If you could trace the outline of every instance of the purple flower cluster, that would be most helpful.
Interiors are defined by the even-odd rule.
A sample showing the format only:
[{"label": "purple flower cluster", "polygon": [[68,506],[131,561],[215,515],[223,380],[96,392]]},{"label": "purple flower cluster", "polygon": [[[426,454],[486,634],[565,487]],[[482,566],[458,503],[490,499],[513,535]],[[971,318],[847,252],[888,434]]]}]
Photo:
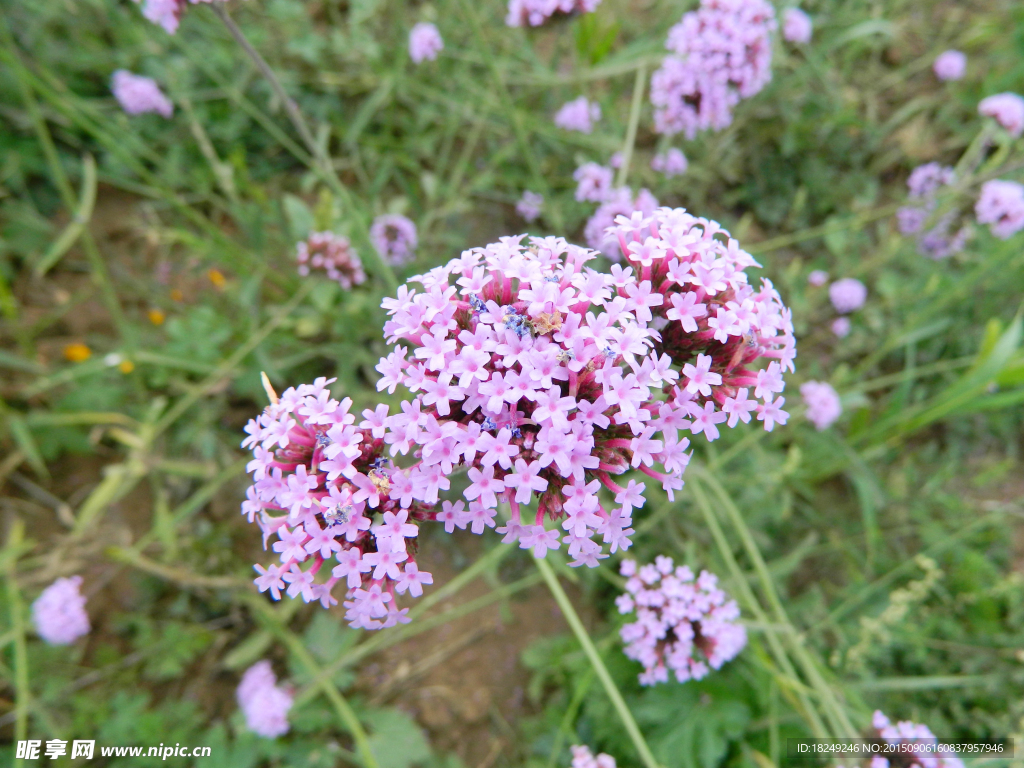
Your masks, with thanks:
[{"label": "purple flower cluster", "polygon": [[[899,765],[905,765],[909,768],[964,768],[963,761],[951,753],[934,751],[937,738],[927,726],[907,721],[900,721],[894,725],[881,711],[876,710],[873,716],[872,725],[878,737],[885,740],[889,745],[907,741],[921,742],[921,750],[916,750],[908,744],[899,753],[902,757]],[[889,768],[890,763],[888,757],[877,755],[870,760],[870,768]]]},{"label": "purple flower cluster", "polygon": [[621,260],[622,254],[617,236],[611,230],[619,216],[628,216],[637,211],[646,216],[652,216],[659,205],[658,200],[646,189],[641,189],[635,196],[629,187],[620,187],[609,190],[594,213],[587,221],[584,228],[584,239],[590,248],[600,251],[615,262]]},{"label": "purple flower cluster", "polygon": [[669,178],[685,173],[688,167],[688,163],[686,158],[682,151],[677,148],[670,148],[665,152],[657,154],[652,158],[651,165],[652,170],[661,173]]},{"label": "purple flower cluster", "polygon": [[575,12],[584,13],[594,12],[602,0],[509,0],[506,24],[511,27],[520,27],[525,25],[540,26],[553,16],[557,14],[567,15]]},{"label": "purple flower cluster", "polygon": [[[301,596],[307,603],[318,599],[325,608],[338,603],[331,590],[342,579],[347,590],[346,618],[353,627],[375,629],[409,621],[406,610],[395,606],[395,594],[422,595],[422,585],[432,583],[431,575],[418,569],[414,556],[418,526],[412,521],[433,520],[438,489],[449,485],[439,468],[408,471],[394,468],[384,455],[388,406],[362,411],[363,420],[356,426],[349,397],[340,402],[331,397],[327,387],[333,380],[321,378],[310,384],[287,390],[246,426],[242,446],[252,448],[254,457],[246,469],[254,476],[241,512],[261,526],[265,548],[271,536],[278,538],[270,549],[279,554],[281,564],[256,565],[259,592],[269,591],[276,600],[284,589],[291,598]],[[316,578],[328,561],[336,561],[326,580],[318,582]],[[378,524],[373,525],[374,510],[383,516]]]},{"label": "purple flower cluster", "polygon": [[516,211],[525,221],[532,222],[540,216],[543,208],[544,198],[542,194],[525,190],[516,205]]},{"label": "purple flower cluster", "polygon": [[1001,180],[991,180],[983,183],[980,195],[975,207],[975,212],[979,223],[988,224],[993,235],[1001,239],[1007,239],[1017,232],[1024,228],[1024,186],[1016,182]]},{"label": "purple flower cluster", "polygon": [[375,218],[369,230],[369,239],[379,254],[391,265],[400,266],[413,260],[417,243],[417,228],[411,220],[404,216],[396,214],[385,214]]},{"label": "purple flower cluster", "polygon": [[409,35],[409,50],[410,58],[416,65],[428,60],[436,60],[438,54],[444,47],[443,41],[437,28],[434,24],[427,22],[420,22],[413,27]]},{"label": "purple flower cluster", "polygon": [[177,31],[181,17],[188,4],[219,2],[224,2],[224,0],[187,0],[133,0],[137,3],[142,2],[142,13],[146,19],[160,26],[169,34],[173,34]]},{"label": "purple flower cluster", "polygon": [[111,83],[111,89],[114,96],[124,111],[130,115],[135,115],[147,113],[156,113],[166,118],[170,118],[173,113],[173,104],[161,90],[155,80],[151,78],[135,74],[123,69],[114,72]]},{"label": "purple flower cluster", "polygon": [[361,262],[356,252],[352,247],[348,238],[327,231],[311,233],[306,240],[297,244],[296,258],[298,262],[298,273],[303,276],[309,275],[312,269],[322,269],[330,279],[337,281],[342,288],[347,290],[364,282],[366,278]]},{"label": "purple flower cluster", "polygon": [[672,558],[660,555],[653,563],[638,568],[634,560],[622,561],[620,573],[627,577],[626,592],[615,600],[621,614],[636,612],[636,621],[622,626],[620,634],[626,645],[624,654],[644,665],[644,672],[639,675],[641,685],[651,685],[668,680],[671,671],[679,682],[703,679],[712,668],[716,670],[739,653],[747,643],[745,627],[738,622],[740,612],[736,602],[717,586],[717,577],[704,570],[696,579],[688,566],[675,567]]},{"label": "purple flower cluster", "polygon": [[582,202],[587,201],[600,203],[608,199],[613,187],[614,172],[612,168],[593,162],[587,162],[577,168],[573,175],[574,180],[578,182],[575,194],[575,200]]},{"label": "purple flower cluster", "polygon": [[922,255],[938,260],[948,258],[962,250],[971,230],[965,226],[950,234],[952,227],[957,218],[957,211],[951,211],[942,216],[929,230],[923,231],[925,224],[936,207],[936,195],[942,187],[952,185],[956,180],[954,168],[934,162],[917,166],[907,179],[908,199],[914,204],[901,207],[896,213],[900,233],[917,235],[917,246]]},{"label": "purple flower cluster", "polygon": [[947,50],[939,55],[935,60],[933,64],[933,72],[939,80],[946,81],[956,81],[962,79],[966,71],[967,59],[966,55],[959,51],[955,50]]},{"label": "purple flower cluster", "polygon": [[577,745],[570,747],[572,754],[571,768],[616,768],[616,762],[613,757],[605,753],[600,753],[595,756],[587,746]]},{"label": "purple flower cluster", "polygon": [[979,114],[993,118],[1015,138],[1020,137],[1024,131],[1024,98],[1017,94],[1006,92],[988,97],[979,102],[978,108]]},{"label": "purple flower cluster", "polygon": [[601,119],[601,107],[595,102],[590,102],[585,96],[581,96],[576,99],[566,103],[559,109],[554,118],[555,125],[565,130],[576,131],[588,134],[592,131],[594,123]]},{"label": "purple flower cluster", "polygon": [[290,690],[276,685],[277,680],[269,661],[263,660],[250,667],[244,674],[236,691],[236,698],[245,718],[247,728],[258,735],[267,738],[275,738],[288,732],[289,726],[287,715],[293,704],[293,695]]},{"label": "purple flower cluster", "polygon": [[[416,395],[384,423],[383,439],[394,455],[412,455],[417,462],[404,470],[400,489],[392,475],[391,496],[436,505],[436,489],[457,467],[469,470],[464,502],[446,506],[438,518],[449,526],[492,527],[500,499],[511,505],[511,519],[497,531],[540,557],[566,543],[574,565],[595,565],[604,555],[598,537],[614,551],[630,546],[631,512],[644,504],[644,484],[631,479],[625,487],[611,479],[634,468],[660,483],[670,495],[681,487],[689,443],[680,430],[715,440],[724,421],[731,427],[756,415],[768,429],[785,422],[783,370],[791,369],[795,351],[790,314],[767,279],[759,291],[748,285],[745,268],[757,265],[717,224],[677,210],[660,209],[651,216],[620,217],[613,231],[629,263],[605,275],[585,266],[596,254],[556,238],[532,238],[526,247],[517,236],[464,252],[461,257],[416,278],[424,291],[405,288],[384,303],[390,317],[383,330],[396,349],[380,361],[378,389],[405,387]],[[546,518],[561,523],[565,536],[544,526]],[[609,509],[599,494],[603,486],[615,499]],[[764,370],[750,367],[761,359],[770,363]],[[537,498],[536,512],[524,511]]]},{"label": "purple flower cluster", "polygon": [[788,42],[799,44],[805,44],[810,42],[813,32],[813,23],[810,17],[803,11],[794,7],[789,7],[783,13],[782,37]]},{"label": "purple flower cluster", "polygon": [[862,282],[854,278],[843,278],[831,284],[829,291],[829,297],[836,311],[841,314],[848,314],[861,308],[865,303],[867,296],[867,288]]},{"label": "purple flower cluster", "polygon": [[67,645],[90,632],[89,617],[85,610],[86,599],[80,592],[82,579],[79,575],[66,578],[59,578],[42,592],[31,606],[32,619],[37,632],[44,641],[52,645]]},{"label": "purple flower cluster", "polygon": [[830,384],[823,382],[809,381],[800,386],[800,392],[806,407],[806,413],[808,420],[812,422],[819,431],[824,430],[838,419],[842,412],[842,408],[838,394]]},{"label": "purple flower cluster", "polygon": [[682,132],[690,139],[704,129],[722,130],[732,122],[732,109],[740,100],[757,94],[771,79],[771,33],[776,26],[773,7],[765,0],[702,0],[699,10],[688,12],[670,31],[666,46],[672,52],[653,75],[651,83],[651,101],[655,109],[655,130],[671,134]]}]

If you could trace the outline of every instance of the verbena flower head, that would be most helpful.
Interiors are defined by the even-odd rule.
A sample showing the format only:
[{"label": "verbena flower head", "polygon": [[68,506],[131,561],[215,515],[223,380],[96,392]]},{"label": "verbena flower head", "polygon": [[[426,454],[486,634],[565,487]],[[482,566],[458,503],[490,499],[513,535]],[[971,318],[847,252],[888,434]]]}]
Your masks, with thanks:
[{"label": "verbena flower head", "polygon": [[[188,4],[223,2],[223,0],[176,0],[141,0],[143,16],[148,20],[160,26],[170,34],[176,33],[182,16]],[[140,0],[133,0],[138,4]]]},{"label": "verbena flower head", "polygon": [[85,610],[86,598],[79,592],[83,580],[79,575],[66,578],[59,578],[42,592],[31,606],[32,619],[37,632],[44,641],[52,645],[67,645],[90,632],[89,617]]},{"label": "verbena flower head", "polygon": [[942,216],[929,230],[923,232],[925,224],[936,207],[936,196],[942,187],[952,185],[956,180],[954,168],[932,162],[916,167],[907,179],[908,199],[914,203],[900,208],[896,212],[897,224],[902,234],[917,234],[917,249],[924,255],[937,260],[949,257],[962,250],[970,233],[969,227],[962,227],[952,235],[950,231],[958,217],[956,211],[951,211]]},{"label": "verbena flower head", "polygon": [[541,214],[543,209],[544,198],[542,194],[525,190],[516,205],[516,211],[522,218],[528,222],[532,222],[538,218]]},{"label": "verbena flower head", "polygon": [[166,118],[170,118],[173,113],[173,104],[161,90],[155,80],[151,78],[134,74],[126,70],[121,69],[114,72],[111,83],[112,93],[124,111],[130,115],[135,115],[147,113],[156,113]]},{"label": "verbena flower head", "polygon": [[[415,397],[387,420],[383,438],[393,456],[408,456],[400,484],[392,479],[391,498],[433,505],[457,467],[467,470],[469,484],[461,501],[445,506],[439,517],[449,530],[471,524],[475,534],[494,526],[499,500],[509,503],[512,518],[498,531],[540,557],[566,543],[574,565],[597,565],[606,543],[612,552],[630,546],[632,510],[643,505],[644,483],[611,479],[634,469],[660,483],[670,496],[681,486],[690,442],[679,430],[715,440],[724,421],[731,427],[756,415],[768,430],[787,419],[780,393],[795,354],[790,315],[767,279],[758,290],[749,284],[745,268],[757,265],[717,224],[677,210],[660,209],[651,216],[621,216],[613,231],[628,261],[605,275],[586,266],[597,254],[557,238],[507,237],[412,279],[422,290],[405,287],[383,304],[390,317],[383,331],[395,350],[380,361],[378,390],[406,387]],[[560,524],[565,536],[545,526],[545,519]]]},{"label": "verbena flower head", "polygon": [[651,216],[659,205],[658,200],[646,189],[641,189],[635,196],[629,187],[619,187],[608,192],[604,200],[587,222],[584,229],[584,239],[590,248],[600,251],[613,261],[620,261],[621,252],[617,236],[608,230],[613,227],[618,216],[629,216],[637,210],[645,216]]},{"label": "verbena flower head", "polygon": [[829,276],[828,272],[821,270],[813,270],[808,276],[808,282],[811,286],[820,287],[824,285],[828,282]]},{"label": "verbena flower head", "polygon": [[587,162],[577,168],[573,175],[574,180],[578,182],[575,197],[576,201],[602,202],[608,199],[613,187],[614,171],[609,167],[593,162]]},{"label": "verbena flower head", "polygon": [[659,555],[654,563],[638,567],[634,560],[624,560],[619,571],[627,577],[626,592],[615,600],[621,614],[635,613],[636,621],[624,625],[620,631],[627,657],[640,662],[645,667],[638,679],[643,686],[668,681],[671,672],[679,682],[701,679],[735,657],[745,647],[747,638],[744,626],[738,622],[740,612],[736,602],[717,586],[717,577],[703,570],[697,579],[687,566],[675,567],[672,558]]},{"label": "verbena flower head", "polygon": [[434,61],[444,46],[440,33],[434,24],[427,22],[420,22],[413,27],[409,35],[409,52],[411,60],[417,64],[427,60]]},{"label": "verbena flower head", "polygon": [[298,262],[298,273],[303,276],[309,275],[313,269],[323,270],[329,278],[336,281],[347,290],[366,281],[366,276],[359,257],[347,238],[328,231],[311,233],[306,240],[297,244],[296,258]]},{"label": "verbena flower head", "polygon": [[556,126],[566,130],[577,131],[589,134],[593,128],[593,124],[601,119],[601,107],[595,102],[590,102],[585,96],[581,96],[563,105],[555,115],[554,122]]},{"label": "verbena flower head", "polygon": [[811,41],[813,31],[813,23],[809,15],[800,9],[793,7],[788,7],[783,13],[782,35],[786,41],[797,44],[805,44]]},{"label": "verbena flower head", "polygon": [[1024,98],[1017,94],[1008,92],[986,97],[978,105],[979,114],[993,118],[1015,138],[1020,137],[1024,131]]},{"label": "verbena flower head", "polygon": [[830,299],[836,311],[843,315],[860,309],[865,303],[867,296],[867,288],[862,282],[854,278],[844,278],[832,283],[829,289]]},{"label": "verbena flower head", "polygon": [[933,71],[938,79],[945,81],[956,81],[962,79],[966,70],[967,58],[965,54],[957,50],[947,50],[939,55],[935,60],[933,64]]},{"label": "verbena flower head", "polygon": [[269,661],[263,660],[256,663],[245,672],[236,691],[236,698],[245,718],[247,728],[258,735],[267,738],[275,738],[288,732],[289,726],[287,715],[293,704],[293,695],[290,690],[277,686],[276,678]]},{"label": "verbena flower head", "polygon": [[[936,751],[937,739],[927,726],[904,720],[894,724],[879,709],[873,714],[872,725],[876,735],[890,744],[901,744],[899,765],[909,768],[964,768],[963,761],[950,752]],[[893,753],[885,752],[873,757],[870,762],[871,768],[889,768],[890,763],[887,756]],[[911,745],[916,742],[920,742],[920,750]]]},{"label": "verbena flower head", "polygon": [[652,158],[651,165],[652,170],[659,172],[670,178],[674,176],[681,175],[685,173],[688,167],[688,163],[686,158],[682,151],[677,148],[670,148],[666,152],[657,154]]},{"label": "verbena flower head", "polygon": [[385,214],[375,218],[369,232],[370,241],[381,256],[389,263],[395,266],[406,264],[414,259],[417,242],[417,228],[411,220],[404,216],[396,214]]},{"label": "verbena flower head", "polygon": [[707,129],[722,130],[732,122],[732,109],[740,100],[757,94],[771,80],[771,33],[776,26],[773,7],[765,0],[702,0],[700,9],[687,13],[669,32],[666,47],[672,52],[653,75],[651,83],[651,101],[655,109],[655,130],[671,134],[681,132],[692,139],[698,131]]},{"label": "verbena flower head", "polygon": [[518,27],[526,25],[539,26],[556,14],[567,15],[575,12],[584,13],[593,12],[600,4],[601,0],[509,0],[506,24],[511,27]]},{"label": "verbena flower head", "polygon": [[993,235],[1001,239],[1007,239],[1017,232],[1024,228],[1024,186],[1016,182],[1001,180],[990,180],[983,184],[975,209],[978,222],[982,224],[988,224]]},{"label": "verbena flower head", "polygon": [[844,316],[835,319],[831,324],[830,328],[835,336],[840,339],[848,336],[851,331],[851,322],[849,318]]},{"label": "verbena flower head", "polygon": [[800,386],[800,392],[806,407],[806,413],[808,420],[812,422],[819,431],[824,430],[838,419],[842,412],[842,408],[838,394],[830,384],[823,382],[809,381]]},{"label": "verbena flower head", "polygon": [[570,747],[572,754],[571,768],[616,768],[616,762],[613,757],[605,753],[599,753],[596,757],[587,746],[575,745]]},{"label": "verbena flower head", "polygon": [[338,603],[332,592],[339,581],[348,598],[346,618],[356,628],[376,629],[408,622],[407,609],[396,608],[397,594],[422,595],[422,585],[433,583],[431,574],[419,570],[415,560],[418,521],[435,519],[436,485],[420,484],[414,501],[411,484],[415,476],[393,466],[385,454],[387,405],[364,411],[358,425],[349,397],[338,402],[326,388],[334,379],[319,378],[312,384],[288,389],[257,418],[249,421],[242,446],[252,449],[254,457],[247,468],[254,478],[241,512],[262,528],[265,549],[272,536],[277,538],[271,547],[281,564],[256,565],[259,592],[269,591],[276,601],[284,590],[289,597],[320,602],[326,608]]}]

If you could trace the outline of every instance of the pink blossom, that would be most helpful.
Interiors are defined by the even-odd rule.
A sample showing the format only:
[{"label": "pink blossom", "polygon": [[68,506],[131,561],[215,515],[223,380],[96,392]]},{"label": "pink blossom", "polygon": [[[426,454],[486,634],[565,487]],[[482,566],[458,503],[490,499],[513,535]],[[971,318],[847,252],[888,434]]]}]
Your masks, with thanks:
[{"label": "pink blossom", "polygon": [[771,80],[771,33],[776,26],[773,7],[765,0],[702,0],[699,9],[684,14],[681,21],[670,30],[666,46],[671,52],[651,79],[651,101],[655,109],[655,129],[661,133],[673,134],[681,132],[691,139],[702,129],[722,130],[732,122],[732,109],[740,100],[757,94]]},{"label": "pink blossom", "polygon": [[601,119],[601,107],[595,102],[590,102],[585,96],[581,96],[563,105],[556,114],[554,120],[555,125],[565,130],[576,131],[589,134],[593,128],[593,124]]},{"label": "pink blossom", "polygon": [[800,392],[806,407],[806,415],[819,431],[824,430],[838,419],[842,412],[842,408],[838,394],[832,386],[824,382],[809,381],[800,386]]},{"label": "pink blossom", "polygon": [[571,768],[616,768],[616,762],[614,758],[605,753],[600,753],[595,757],[589,748],[585,746],[575,745],[570,748],[572,753]]},{"label": "pink blossom", "polygon": [[414,259],[417,242],[417,229],[414,223],[406,217],[398,214],[385,214],[375,218],[369,230],[369,238],[374,247],[387,262],[395,266],[400,266]]},{"label": "pink blossom", "polygon": [[821,270],[813,270],[808,276],[808,282],[811,286],[820,287],[824,285],[828,282],[829,276],[828,272]]},{"label": "pink blossom", "polygon": [[839,338],[844,338],[849,335],[851,328],[851,320],[847,317],[839,317],[832,322],[830,328],[835,336]]},{"label": "pink blossom", "polygon": [[871,768],[889,768],[889,759],[881,755],[901,754],[901,764],[905,763],[910,768],[964,768],[964,762],[953,753],[935,749],[938,740],[928,727],[908,721],[901,721],[894,724],[879,710],[875,710],[872,720],[872,726],[876,733],[872,735],[892,745],[899,745],[893,752],[888,750],[871,758]]},{"label": "pink blossom", "polygon": [[293,695],[290,689],[277,686],[277,681],[269,661],[263,660],[256,663],[245,672],[236,691],[236,698],[245,718],[247,728],[258,735],[267,738],[275,738],[288,732],[289,726],[287,715],[293,704]]},{"label": "pink blossom", "polygon": [[651,165],[652,170],[659,172],[669,178],[684,174],[688,167],[688,162],[682,151],[673,147],[662,153],[657,154],[652,158]]},{"label": "pink blossom", "polygon": [[671,671],[679,682],[701,679],[735,657],[747,643],[745,628],[739,622],[739,607],[717,585],[717,577],[703,570],[697,579],[687,566],[675,567],[671,557],[659,556],[655,563],[641,567],[638,574],[635,561],[623,560],[621,574],[627,576],[626,591],[616,602],[621,614],[635,613],[637,621],[622,626],[620,633],[627,657],[640,662],[644,668],[638,679],[643,686],[668,681]]},{"label": "pink blossom", "polygon": [[162,92],[156,82],[151,78],[134,74],[126,70],[121,69],[114,72],[111,86],[113,94],[124,111],[130,115],[135,115],[147,113],[156,113],[166,118],[170,118],[173,113],[173,104]]},{"label": "pink blossom", "polygon": [[600,251],[613,260],[620,260],[621,252],[617,238],[609,233],[609,229],[614,226],[617,217],[630,215],[637,210],[648,217],[658,206],[658,202],[648,190],[642,189],[634,196],[631,189],[627,187],[620,187],[609,192],[607,198],[597,209],[587,222],[584,229],[584,237],[589,247]]},{"label": "pink blossom", "polygon": [[506,24],[511,27],[518,27],[526,25],[537,27],[541,25],[550,18],[556,15],[566,15],[574,13],[586,13],[593,12],[602,0],[509,0]]},{"label": "pink blossom", "polygon": [[59,578],[46,588],[33,603],[31,609],[32,619],[37,632],[44,641],[52,645],[68,645],[90,632],[89,617],[85,610],[86,598],[79,592],[83,580],[79,575],[66,578]]},{"label": "pink blossom", "polygon": [[602,202],[606,200],[612,188],[614,172],[611,168],[592,162],[588,162],[578,167],[572,177],[578,182],[574,198],[578,201]]},{"label": "pink blossom", "polygon": [[540,216],[544,202],[544,198],[542,194],[526,190],[516,205],[516,211],[522,218],[528,222],[532,222]]},{"label": "pink blossom", "polygon": [[410,58],[416,65],[428,60],[436,60],[438,54],[444,47],[443,41],[437,28],[434,24],[427,22],[419,22],[410,30],[408,47]]},{"label": "pink blossom", "polygon": [[860,309],[866,301],[867,295],[867,288],[862,282],[854,278],[844,278],[830,284],[829,297],[836,311],[843,315]]},{"label": "pink blossom", "polygon": [[299,265],[297,270],[301,276],[309,275],[312,269],[322,269],[330,279],[337,281],[342,288],[347,290],[364,282],[366,278],[360,259],[347,238],[330,232],[314,232],[304,241],[297,244],[296,257]]},{"label": "pink blossom", "polygon": [[1010,92],[1006,92],[987,97],[980,102],[978,106],[979,114],[993,118],[1015,138],[1021,136],[1024,131],[1024,98],[1017,94]]},{"label": "pink blossom", "polygon": [[975,206],[975,212],[979,223],[988,224],[993,235],[1001,239],[1007,239],[1017,232],[1024,228],[1024,186],[1016,182],[1001,180],[991,180],[983,183],[979,198]]},{"label": "pink blossom", "polygon": [[786,41],[797,44],[806,44],[810,42],[813,32],[813,24],[811,18],[803,11],[794,7],[788,7],[783,13],[782,36]]},{"label": "pink blossom", "polygon": [[937,78],[943,81],[956,81],[962,79],[965,73],[967,62],[967,58],[965,54],[957,50],[947,50],[939,55],[935,60],[932,68]]}]

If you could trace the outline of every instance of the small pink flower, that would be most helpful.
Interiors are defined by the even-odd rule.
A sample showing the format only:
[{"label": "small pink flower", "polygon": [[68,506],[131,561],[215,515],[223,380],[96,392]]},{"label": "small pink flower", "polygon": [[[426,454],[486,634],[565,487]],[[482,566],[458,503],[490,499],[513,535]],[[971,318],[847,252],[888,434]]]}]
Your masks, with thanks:
[{"label": "small pink flower", "polygon": [[813,270],[808,276],[808,282],[811,286],[820,287],[827,283],[829,276],[828,272],[821,270]]},{"label": "small pink flower", "polygon": [[565,130],[576,131],[588,134],[592,131],[594,123],[601,119],[601,107],[595,102],[590,102],[585,96],[581,96],[563,105],[554,118],[555,125]]},{"label": "small pink flower", "polygon": [[247,670],[243,676],[236,691],[236,698],[245,718],[247,728],[258,735],[267,738],[275,738],[288,732],[289,726],[287,715],[293,704],[293,695],[290,690],[276,686],[276,678],[269,661],[263,660],[258,662]]},{"label": "small pink flower", "polygon": [[860,309],[866,301],[867,295],[867,288],[862,282],[854,278],[844,278],[833,283],[829,289],[830,299],[836,311],[843,315]]},{"label": "small pink flower", "polygon": [[838,419],[842,412],[842,408],[838,394],[832,386],[824,382],[809,381],[800,386],[800,392],[805,404],[807,417],[819,431],[824,430]]},{"label": "small pink flower", "polygon": [[965,54],[956,50],[947,50],[939,55],[933,63],[933,70],[937,78],[943,81],[956,81],[962,79],[966,71],[967,59]]},{"label": "small pink flower", "polygon": [[652,169],[663,174],[668,178],[675,176],[684,174],[688,167],[688,162],[682,151],[673,147],[662,153],[657,154],[652,158],[651,165]]},{"label": "small pink flower", "polygon": [[434,24],[427,22],[420,22],[413,27],[409,35],[409,52],[411,60],[418,65],[427,60],[436,60],[438,54],[444,47],[443,41],[437,28]]},{"label": "small pink flower", "polygon": [[506,24],[511,27],[530,26],[540,26],[552,16],[593,12],[602,0],[509,0],[506,19]]},{"label": "small pink flower", "polygon": [[79,575],[66,578],[59,578],[42,592],[32,605],[31,609],[33,622],[39,635],[46,642],[52,645],[67,645],[90,632],[89,617],[85,610],[86,598],[79,592],[83,580]]},{"label": "small pink flower", "polygon": [[849,335],[851,328],[851,320],[847,317],[839,317],[833,321],[830,327],[834,335],[838,338],[844,338]]},{"label": "small pink flower", "polygon": [[369,238],[374,247],[387,262],[394,266],[400,266],[414,260],[418,239],[416,226],[411,220],[404,216],[397,214],[385,214],[375,218],[369,230]]},{"label": "small pink flower", "polygon": [[1024,228],[1024,186],[1016,182],[1001,180],[991,180],[983,183],[979,198],[975,206],[975,212],[979,223],[988,224],[993,235],[1001,239],[1007,239],[1017,232]]},{"label": "small pink flower", "polygon": [[1007,92],[987,97],[980,102],[978,108],[979,114],[993,118],[1015,138],[1021,136],[1024,131],[1024,98],[1014,93]]},{"label": "small pink flower", "polygon": [[160,89],[155,80],[122,69],[115,72],[112,78],[112,92],[122,108],[128,115],[135,115],[147,113],[156,113],[166,118],[170,118],[173,113],[173,105]]},{"label": "small pink flower", "polygon": [[516,205],[516,210],[519,215],[528,222],[532,222],[540,216],[545,198],[541,194],[526,190]]},{"label": "small pink flower", "polygon": [[811,18],[803,11],[794,7],[789,7],[783,13],[783,20],[782,35],[785,40],[792,43],[803,44],[810,42],[813,32],[813,24]]}]

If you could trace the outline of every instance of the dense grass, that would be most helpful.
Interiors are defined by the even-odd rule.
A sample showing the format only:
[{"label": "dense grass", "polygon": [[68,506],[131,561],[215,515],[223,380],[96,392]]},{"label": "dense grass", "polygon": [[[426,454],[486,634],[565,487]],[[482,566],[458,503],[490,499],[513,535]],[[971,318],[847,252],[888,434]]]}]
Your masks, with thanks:
[{"label": "dense grass", "polygon": [[[596,14],[526,31],[505,28],[503,3],[255,0],[228,7],[304,115],[308,138],[289,120],[277,96],[208,5],[190,6],[177,36],[167,36],[126,0],[45,3],[11,0],[2,9],[0,77],[0,476],[5,533],[0,716],[2,738],[96,738],[100,744],[186,743],[212,745],[214,765],[357,765],[349,706],[364,726],[380,767],[567,765],[569,743],[589,743],[632,767],[641,761],[580,645],[560,619],[544,620],[526,650],[507,633],[474,639],[519,662],[517,703],[493,702],[485,712],[439,720],[413,689],[436,666],[471,664],[430,628],[501,604],[505,620],[553,610],[526,555],[485,538],[423,534],[455,581],[429,589],[409,627],[373,634],[349,630],[335,611],[259,598],[249,580],[260,536],[236,514],[245,486],[240,427],[265,404],[259,370],[281,387],[326,375],[361,409],[378,401],[373,368],[384,348],[379,301],[408,276],[509,233],[561,234],[577,242],[593,206],[572,199],[577,164],[629,150],[628,184],[723,223],[755,254],[794,312],[800,352],[786,401],[797,406],[799,382],[829,380],[843,396],[843,419],[819,433],[799,413],[771,434],[742,428],[698,448],[680,499],[653,498],[637,521],[636,558],[662,554],[718,572],[743,609],[752,641],[741,657],[701,682],[642,690],[617,638],[615,567],[570,572],[557,555],[549,557],[657,759],[668,768],[782,764],[786,737],[860,732],[876,707],[954,738],[1024,737],[1024,569],[1019,481],[1024,360],[1020,347],[1024,235],[1001,242],[979,227],[964,252],[942,263],[924,259],[891,217],[912,167],[934,159],[964,172],[942,204],[969,209],[984,178],[1021,179],[1022,147],[977,117],[977,101],[1000,90],[1024,91],[1024,13],[1017,3],[837,0],[806,3],[817,27],[809,47],[776,43],[772,84],[739,107],[730,129],[678,142],[691,161],[687,175],[666,180],[647,165],[669,143],[651,132],[650,106],[632,97],[658,62],[666,32],[690,4],[604,0]],[[232,696],[240,670],[266,656],[299,691],[289,736],[269,742],[245,733]],[[26,606],[56,575],[84,575],[94,633],[68,650],[48,647],[26,630]],[[372,278],[354,291],[294,274],[294,242],[315,227],[351,236]],[[396,274],[373,257],[365,232],[372,216],[405,212],[421,229],[418,261]],[[109,94],[109,77],[119,67],[156,77],[177,105],[173,119],[124,116]],[[871,292],[847,339],[834,338],[826,292],[806,285],[811,268],[864,280]],[[550,120],[559,105],[583,93],[599,102],[605,115],[592,135],[561,132]],[[436,20],[447,45],[439,61],[413,68],[404,47],[408,29],[418,20]],[[953,46],[969,54],[967,78],[941,85],[929,70],[936,54]],[[513,209],[525,188],[545,194],[545,215],[527,228]],[[89,346],[89,360],[69,363],[63,352],[72,342]],[[396,658],[427,664],[403,683]],[[626,146],[633,103],[640,107],[634,145]]]}]

